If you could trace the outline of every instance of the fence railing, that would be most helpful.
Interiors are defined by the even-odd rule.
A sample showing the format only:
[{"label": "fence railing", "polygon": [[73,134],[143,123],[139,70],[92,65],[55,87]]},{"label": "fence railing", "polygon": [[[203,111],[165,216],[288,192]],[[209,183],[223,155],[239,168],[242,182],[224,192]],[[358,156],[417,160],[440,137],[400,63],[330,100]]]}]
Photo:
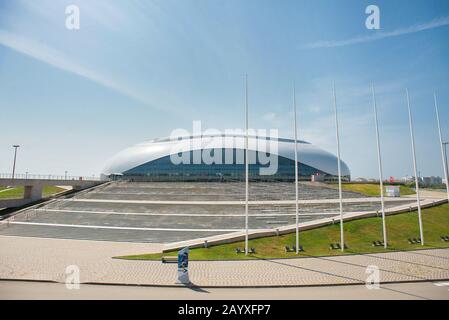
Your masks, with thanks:
[{"label": "fence railing", "polygon": [[[71,180],[96,181],[100,181],[105,180],[98,176],[71,176],[67,175],[47,174],[41,174],[19,173],[15,173],[14,176],[15,179],[29,179],[52,180]],[[0,173],[0,179],[12,179],[12,173]]]}]

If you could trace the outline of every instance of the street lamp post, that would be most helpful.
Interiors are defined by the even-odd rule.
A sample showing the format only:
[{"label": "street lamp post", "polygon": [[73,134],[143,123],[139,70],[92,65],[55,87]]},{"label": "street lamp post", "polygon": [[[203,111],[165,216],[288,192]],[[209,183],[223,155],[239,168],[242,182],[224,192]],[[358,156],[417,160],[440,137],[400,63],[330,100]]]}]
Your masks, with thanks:
[{"label": "street lamp post", "polygon": [[16,161],[17,153],[17,149],[21,146],[19,145],[14,145],[12,146],[14,149],[14,157],[13,166],[12,175],[12,179],[14,179],[15,173]]}]

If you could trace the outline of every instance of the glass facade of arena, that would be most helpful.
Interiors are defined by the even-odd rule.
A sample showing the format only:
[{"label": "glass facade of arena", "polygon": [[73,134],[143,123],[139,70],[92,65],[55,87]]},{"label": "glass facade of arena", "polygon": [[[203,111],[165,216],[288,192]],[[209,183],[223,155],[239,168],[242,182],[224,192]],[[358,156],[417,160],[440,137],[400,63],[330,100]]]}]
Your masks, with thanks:
[{"label": "glass facade of arena", "polygon": [[[143,164],[124,172],[122,178],[135,181],[207,181],[211,180],[220,181],[243,181],[245,178],[245,170],[244,157],[239,157],[240,162],[236,160],[237,154],[243,155],[245,150],[220,149],[222,156],[221,164],[205,164],[202,157],[198,157],[201,162],[193,165],[194,153],[199,151],[191,151],[187,158],[191,160],[189,163],[174,164],[170,156],[163,157]],[[294,160],[279,156],[269,157],[269,154],[262,153],[262,158],[253,151],[249,151],[249,179],[263,181],[294,181],[295,177],[295,164]],[[326,173],[307,165],[299,163],[299,179],[310,181],[311,175],[318,174],[327,176]],[[264,164],[260,163],[259,159],[266,159],[261,162],[274,158],[277,163],[277,170],[275,174],[269,175],[260,175],[260,168],[267,168],[271,164]],[[233,161],[225,161],[225,154],[233,154]],[[215,150],[206,150],[202,152],[208,153],[213,157]]]}]

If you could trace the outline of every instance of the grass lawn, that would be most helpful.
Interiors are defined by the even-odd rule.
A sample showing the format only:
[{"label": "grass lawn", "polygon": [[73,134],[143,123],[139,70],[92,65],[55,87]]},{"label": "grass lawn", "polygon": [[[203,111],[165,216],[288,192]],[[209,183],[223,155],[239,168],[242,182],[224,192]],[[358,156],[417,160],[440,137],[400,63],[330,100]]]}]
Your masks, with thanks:
[{"label": "grass lawn", "polygon": [[[380,196],[379,184],[350,183],[343,183],[342,185],[342,189],[346,191],[350,191],[359,193],[368,196]],[[416,194],[414,190],[406,186],[402,185],[400,185],[400,196]],[[338,185],[332,184],[333,188],[338,188]],[[384,189],[387,184],[384,184]]]},{"label": "grass lawn", "polygon": [[66,190],[66,189],[55,186],[44,186],[43,191],[43,196],[46,197],[62,192]]},{"label": "grass lawn", "polygon": [[[382,240],[382,223],[381,218],[367,218],[348,222],[344,224],[345,234],[345,239],[348,249],[343,253],[339,250],[329,250],[329,243],[340,242],[340,228],[338,224],[300,232],[300,243],[304,248],[306,252],[300,253],[299,257],[314,256],[326,256],[395,251],[402,250],[412,250],[424,248],[438,248],[449,247],[449,242],[444,242],[440,240],[440,235],[449,235],[449,203],[439,206],[423,210],[423,219],[425,246],[408,244],[407,238],[419,238],[419,232],[417,212],[405,213],[386,217],[389,247],[386,251],[383,247],[372,247],[372,240]],[[256,254],[247,256],[234,253],[237,247],[244,248],[244,242],[240,242],[214,246],[207,248],[201,248],[191,249],[190,254],[191,260],[228,260],[251,259],[282,258],[297,257],[295,253],[285,253],[285,245],[293,246],[295,242],[295,233],[292,234],[255,239],[249,241],[249,246],[256,248]],[[117,257],[122,259],[141,260],[160,260],[162,256],[174,256],[178,253],[174,252]]]},{"label": "grass lawn", "polygon": [[23,187],[19,187],[17,188],[12,188],[2,192],[0,192],[0,199],[14,199],[23,198],[24,189]]},{"label": "grass lawn", "polygon": [[[16,188],[12,188],[6,191],[0,192],[0,199],[18,199],[23,198],[24,191],[24,187],[18,187]],[[43,191],[43,196],[46,197],[53,195],[60,192],[64,191],[65,189],[59,187],[53,186],[44,186]]]}]

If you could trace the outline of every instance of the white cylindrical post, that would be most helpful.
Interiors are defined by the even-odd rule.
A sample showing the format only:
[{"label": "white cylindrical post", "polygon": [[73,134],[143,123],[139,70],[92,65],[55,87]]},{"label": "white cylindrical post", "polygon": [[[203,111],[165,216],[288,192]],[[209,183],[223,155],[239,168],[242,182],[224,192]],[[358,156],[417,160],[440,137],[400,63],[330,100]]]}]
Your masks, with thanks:
[{"label": "white cylindrical post", "polygon": [[297,120],[296,99],[296,95],[295,84],[293,84],[293,97],[294,119],[294,136],[295,142],[294,146],[295,158],[295,195],[296,229],[296,254],[300,253],[299,252],[299,202],[298,204],[299,199],[298,180],[298,149],[297,142],[298,138],[297,133]]},{"label": "white cylindrical post", "polygon": [[411,110],[410,105],[410,101],[408,89],[406,89],[407,109],[408,107],[409,122],[411,142],[412,150],[413,161],[415,180],[416,195],[417,199],[418,214],[420,233],[421,245],[424,245],[423,228],[422,222],[421,209],[419,191],[419,178],[417,172],[416,154],[415,149],[414,133],[413,128],[413,123]]},{"label": "white cylindrical post", "polygon": [[343,215],[342,189],[341,172],[341,167],[340,148],[339,127],[338,120],[337,101],[336,96],[335,83],[334,82],[333,87],[334,108],[335,114],[336,136],[337,146],[338,168],[338,172],[339,194],[339,198],[340,220],[340,235],[341,251],[344,251],[345,244],[344,241]]},{"label": "white cylindrical post", "polygon": [[382,166],[381,153],[379,133],[378,125],[377,106],[375,93],[374,84],[372,84],[372,94],[374,113],[375,126],[377,146],[378,164],[379,173],[379,177],[380,185],[379,183],[380,190],[381,202],[382,220],[384,248],[387,248],[387,233],[386,229],[385,206],[384,196],[383,183],[383,170]]},{"label": "white cylindrical post", "polygon": [[442,160],[444,176],[446,183],[446,187],[448,198],[448,203],[449,201],[449,181],[447,169],[445,156],[444,147],[441,130],[441,126],[440,123],[438,106],[436,92],[434,92],[434,100],[436,115],[438,129],[439,135],[439,139],[441,151]]},{"label": "white cylindrical post", "polygon": [[248,109],[248,77],[245,73],[245,111],[246,125],[245,148],[245,255],[248,255],[249,252],[248,247],[248,209],[248,204],[249,192],[248,188],[249,180],[249,162],[248,164],[249,159],[248,155],[249,141],[249,132]]}]

